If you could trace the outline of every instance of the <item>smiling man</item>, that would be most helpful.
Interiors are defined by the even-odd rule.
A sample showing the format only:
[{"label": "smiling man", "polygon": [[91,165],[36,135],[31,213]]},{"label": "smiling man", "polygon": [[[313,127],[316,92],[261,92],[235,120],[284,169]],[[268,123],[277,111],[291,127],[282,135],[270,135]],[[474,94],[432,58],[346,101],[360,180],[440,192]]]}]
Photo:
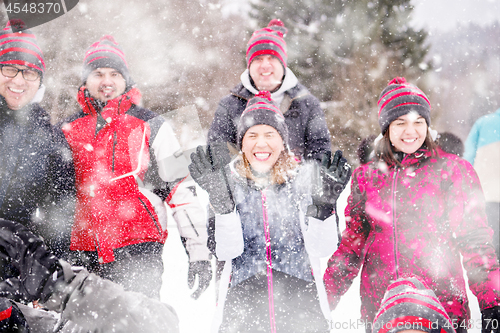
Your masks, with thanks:
[{"label": "smiling man", "polygon": [[0,76],[0,93],[4,98],[9,109],[14,110],[20,110],[30,102],[34,97],[40,86],[41,72],[27,66],[11,64],[13,65],[5,64],[0,67],[1,68],[2,76]]},{"label": "smiling man", "polygon": [[21,25],[23,22],[8,22],[6,27],[0,33],[0,68],[1,72],[0,79],[0,94],[2,97],[2,104],[12,111],[18,111],[28,106],[35,96],[41,86],[41,82],[45,69],[45,65],[42,52],[37,43],[35,36],[28,30],[22,30],[16,33],[12,32],[11,23]]},{"label": "smiling man", "polygon": [[331,151],[330,134],[318,99],[311,94],[298,80],[292,71],[287,67],[287,46],[284,38],[287,30],[282,21],[273,18],[267,27],[255,31],[248,42],[246,56],[247,68],[241,75],[241,83],[232,89],[230,93],[220,101],[208,134],[208,143],[223,141],[236,145],[237,126],[241,115],[250,99],[260,91],[267,91],[271,92],[272,99],[279,105],[290,133],[290,150],[299,158],[321,160],[323,154]]},{"label": "smiling man", "polygon": [[162,253],[164,243],[167,237],[167,214],[164,202],[170,206],[189,255],[191,276],[199,275],[198,294],[205,290],[211,279],[210,254],[206,246],[207,236],[204,209],[198,202],[193,181],[189,176],[188,165],[172,129],[164,119],[151,111],[140,107],[141,94],[130,75],[124,53],[112,36],[105,36],[89,47],[85,55],[81,86],[78,93],[78,101],[82,110],[59,124],[58,136],[71,150],[76,175],[77,205],[71,236],[71,251],[74,263],[85,266],[88,270],[123,286],[125,290],[141,292],[150,297],[159,299],[163,269]]},{"label": "smiling man", "polygon": [[74,208],[71,204],[73,197],[73,187],[62,185],[75,180],[71,169],[62,169],[63,151],[55,144],[49,115],[39,104],[43,97],[44,88],[41,83],[45,72],[45,66],[43,54],[33,33],[25,27],[22,21],[14,20],[8,22],[5,28],[0,31],[0,217],[21,223],[32,231],[44,237],[47,243],[57,255],[63,257],[69,246],[69,231]]}]

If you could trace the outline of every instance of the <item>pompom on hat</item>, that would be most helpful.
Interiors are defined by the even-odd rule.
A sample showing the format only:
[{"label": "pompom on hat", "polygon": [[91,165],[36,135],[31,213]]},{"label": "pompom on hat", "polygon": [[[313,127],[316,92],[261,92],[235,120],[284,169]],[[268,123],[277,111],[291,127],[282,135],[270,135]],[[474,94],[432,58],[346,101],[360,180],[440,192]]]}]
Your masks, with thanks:
[{"label": "pompom on hat", "polygon": [[126,82],[127,88],[131,87],[136,83],[131,79],[128,67],[123,50],[111,35],[105,35],[96,42],[91,45],[86,52],[84,59],[84,66],[82,74],[82,81],[85,83],[90,73],[97,68],[112,68],[118,71],[122,75]]},{"label": "pompom on hat", "polygon": [[17,65],[26,66],[39,72],[42,79],[45,71],[45,64],[42,52],[37,42],[35,35],[27,28],[22,20],[10,20],[2,31],[0,31],[0,65]]},{"label": "pompom on hat", "polygon": [[431,333],[455,333],[451,320],[433,291],[427,286],[423,280],[415,276],[401,278],[390,284],[387,289],[378,312],[373,323],[372,329],[372,333],[395,333],[411,329]]},{"label": "pompom on hat", "polygon": [[242,145],[242,140],[245,134],[252,126],[259,125],[267,125],[271,126],[277,130],[287,147],[288,145],[288,131],[283,114],[279,108],[272,99],[269,91],[261,91],[251,99],[249,101],[241,116],[240,120],[238,124],[237,139],[238,148],[241,149]]},{"label": "pompom on hat", "polygon": [[285,69],[287,66],[287,47],[284,38],[288,30],[287,29],[282,21],[278,19],[272,19],[267,27],[255,31],[248,42],[246,55],[247,65],[247,69],[249,67],[255,57],[263,55],[272,55],[279,59],[279,60]]},{"label": "pompom on hat", "polygon": [[428,126],[430,126],[430,114],[431,106],[429,101],[425,94],[417,87],[407,82],[404,77],[396,77],[388,83],[388,85],[382,92],[378,101],[378,119],[382,134],[384,134],[388,128],[391,122],[404,115],[412,111],[416,112],[426,120]]}]

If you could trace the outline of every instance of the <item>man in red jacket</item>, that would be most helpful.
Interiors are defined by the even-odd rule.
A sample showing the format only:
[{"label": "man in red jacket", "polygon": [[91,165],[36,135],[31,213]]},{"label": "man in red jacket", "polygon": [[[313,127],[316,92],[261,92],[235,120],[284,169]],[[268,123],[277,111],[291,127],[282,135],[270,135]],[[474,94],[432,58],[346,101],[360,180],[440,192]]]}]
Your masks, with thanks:
[{"label": "man in red jacket", "polygon": [[82,79],[83,83],[78,93],[78,102],[83,109],[63,122],[59,127],[62,131],[60,136],[70,147],[75,170],[77,194],[77,204],[70,245],[77,262],[84,265],[87,269],[124,286],[126,290],[137,291],[158,299],[163,269],[162,255],[163,245],[167,237],[167,214],[164,202],[171,208],[190,258],[189,282],[193,281],[195,275],[199,275],[198,295],[205,290],[211,279],[210,255],[206,245],[207,235],[205,225],[204,209],[198,202],[194,183],[189,176],[187,161],[171,128],[163,118],[150,111],[139,106],[141,95],[130,76],[123,51],[111,36],[105,36],[90,46],[85,55]]}]

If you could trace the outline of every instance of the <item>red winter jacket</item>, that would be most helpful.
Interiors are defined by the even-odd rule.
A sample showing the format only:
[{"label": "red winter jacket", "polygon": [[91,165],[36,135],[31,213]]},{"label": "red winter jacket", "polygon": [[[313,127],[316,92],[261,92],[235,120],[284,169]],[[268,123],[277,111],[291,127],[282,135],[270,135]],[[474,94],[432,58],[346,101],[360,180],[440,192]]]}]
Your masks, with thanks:
[{"label": "red winter jacket", "polygon": [[434,291],[451,318],[460,321],[470,317],[460,257],[462,253],[464,267],[467,271],[470,289],[477,296],[481,309],[492,307],[500,304],[500,272],[491,243],[492,231],[487,225],[484,209],[484,199],[478,179],[471,165],[463,159],[439,150],[439,158],[432,156],[429,150],[422,149],[403,158],[402,167],[373,161],[356,169],[352,178],[352,190],[346,210],[346,229],[343,233],[341,244],[329,261],[324,279],[331,306],[335,307],[341,295],[345,293],[361,268],[361,311],[363,319],[373,321],[384,294],[390,282],[408,274],[420,276]]},{"label": "red winter jacket", "polygon": [[[100,113],[96,112],[92,99],[84,87],[79,91],[78,100],[83,110],[64,123],[62,130],[71,150],[75,169],[77,193],[77,205],[71,239],[71,250],[97,251],[100,263],[107,263],[114,260],[114,249],[143,242],[157,242],[164,243],[167,237],[166,222],[166,210],[162,203],[164,198],[171,205],[182,235],[188,239],[187,250],[193,250],[193,242],[189,243],[189,239],[198,238],[194,241],[200,250],[206,252],[206,256],[190,254],[198,260],[208,258],[209,254],[206,244],[206,235],[203,210],[195,197],[194,184],[188,177],[187,162],[170,127],[163,119],[150,111],[136,106],[141,98],[140,92],[135,88],[120,96],[107,102]],[[168,197],[157,196],[161,191],[165,192],[165,182],[174,182],[175,186],[171,188]]]}]

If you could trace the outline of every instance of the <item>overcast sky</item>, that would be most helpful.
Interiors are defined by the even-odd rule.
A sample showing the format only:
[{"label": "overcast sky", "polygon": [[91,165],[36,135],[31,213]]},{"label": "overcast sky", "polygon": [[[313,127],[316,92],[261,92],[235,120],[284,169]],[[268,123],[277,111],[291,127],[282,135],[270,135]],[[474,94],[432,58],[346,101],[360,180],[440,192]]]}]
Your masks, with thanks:
[{"label": "overcast sky", "polygon": [[496,20],[500,22],[500,0],[411,0],[415,8],[413,13],[414,21],[417,27],[425,27],[431,31],[436,30],[446,31],[454,28],[459,23],[465,23],[472,22],[480,24],[488,24]]}]

